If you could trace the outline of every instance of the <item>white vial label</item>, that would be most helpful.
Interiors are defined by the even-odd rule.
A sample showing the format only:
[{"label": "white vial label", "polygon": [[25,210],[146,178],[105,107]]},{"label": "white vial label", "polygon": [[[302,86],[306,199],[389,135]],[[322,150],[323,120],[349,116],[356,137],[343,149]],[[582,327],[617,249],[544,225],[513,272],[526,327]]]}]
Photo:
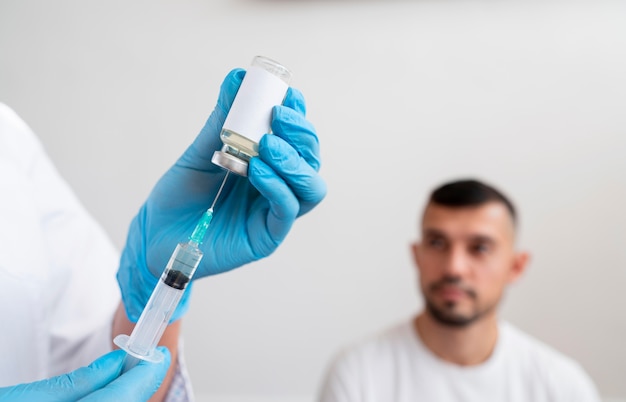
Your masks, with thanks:
[{"label": "white vial label", "polygon": [[223,130],[229,130],[258,143],[263,135],[269,132],[273,106],[282,104],[288,88],[287,84],[279,78],[259,67],[253,66],[248,69],[231,108],[223,126]]}]

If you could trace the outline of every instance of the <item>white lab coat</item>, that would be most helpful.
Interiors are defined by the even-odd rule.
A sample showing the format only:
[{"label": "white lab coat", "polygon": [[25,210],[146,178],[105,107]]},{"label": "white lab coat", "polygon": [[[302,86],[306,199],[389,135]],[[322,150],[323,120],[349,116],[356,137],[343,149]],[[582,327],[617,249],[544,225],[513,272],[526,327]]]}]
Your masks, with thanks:
[{"label": "white lab coat", "polygon": [[26,124],[7,106],[0,103],[0,341],[0,387],[32,381],[64,373],[89,363],[111,349],[111,327],[113,314],[120,300],[115,274],[119,263],[119,255],[102,229],[81,205],[68,186],[58,173],[45,153],[41,144]]}]

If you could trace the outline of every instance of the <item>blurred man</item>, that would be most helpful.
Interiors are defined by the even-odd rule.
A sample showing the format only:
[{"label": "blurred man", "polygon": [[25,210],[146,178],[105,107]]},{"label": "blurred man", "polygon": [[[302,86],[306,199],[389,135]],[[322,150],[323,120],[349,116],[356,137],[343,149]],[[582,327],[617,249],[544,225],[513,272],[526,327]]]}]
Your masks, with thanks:
[{"label": "blurred man", "polygon": [[425,309],[411,320],[388,330],[379,336],[346,351],[333,363],[321,392],[320,402],[364,402],[533,401],[599,401],[599,396],[590,378],[576,362],[498,318],[497,309],[506,288],[523,274],[529,258],[528,254],[515,250],[516,214],[514,206],[501,192],[483,183],[471,179],[444,184],[431,194],[422,217],[421,240],[411,245],[420,280],[420,289],[425,302]]}]

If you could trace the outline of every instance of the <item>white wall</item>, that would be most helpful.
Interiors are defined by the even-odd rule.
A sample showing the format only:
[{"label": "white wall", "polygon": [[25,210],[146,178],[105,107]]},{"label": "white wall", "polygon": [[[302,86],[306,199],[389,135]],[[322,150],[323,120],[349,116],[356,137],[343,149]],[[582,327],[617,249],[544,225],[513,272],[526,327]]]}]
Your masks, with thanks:
[{"label": "white wall", "polygon": [[315,211],[301,219],[281,248],[269,259],[196,284],[192,309],[184,325],[188,367],[201,400],[312,401],[327,362],[339,348],[408,316],[421,308],[407,246],[416,236],[418,214],[428,191],[445,179],[475,176],[497,185],[515,200],[522,214],[521,247],[531,250],[534,256],[528,275],[509,292],[502,313],[505,318],[580,361],[606,397],[626,398],[626,324],[623,295],[626,273],[626,161],[626,7],[623,2],[594,1],[582,2],[330,1],[225,0],[197,1],[108,2],[3,0],[0,4],[0,99],[13,107],[39,134],[59,169],[121,248],[128,223],[154,183],[195,136],[214,105],[221,78],[233,67],[246,67],[253,56],[260,53],[282,61],[295,72],[293,85],[303,90],[309,104],[309,116],[319,131],[328,197]]}]

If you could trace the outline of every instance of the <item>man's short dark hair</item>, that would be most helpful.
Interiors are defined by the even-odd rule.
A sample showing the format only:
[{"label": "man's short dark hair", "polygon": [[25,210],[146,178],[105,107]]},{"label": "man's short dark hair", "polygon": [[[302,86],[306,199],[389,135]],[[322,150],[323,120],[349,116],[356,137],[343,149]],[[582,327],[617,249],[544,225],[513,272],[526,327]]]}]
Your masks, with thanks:
[{"label": "man's short dark hair", "polygon": [[479,206],[491,202],[499,202],[505,205],[509,212],[515,224],[517,220],[515,208],[511,201],[501,192],[493,187],[477,180],[471,179],[450,182],[442,185],[434,190],[431,194],[429,199],[429,203],[450,207],[462,207]]}]

